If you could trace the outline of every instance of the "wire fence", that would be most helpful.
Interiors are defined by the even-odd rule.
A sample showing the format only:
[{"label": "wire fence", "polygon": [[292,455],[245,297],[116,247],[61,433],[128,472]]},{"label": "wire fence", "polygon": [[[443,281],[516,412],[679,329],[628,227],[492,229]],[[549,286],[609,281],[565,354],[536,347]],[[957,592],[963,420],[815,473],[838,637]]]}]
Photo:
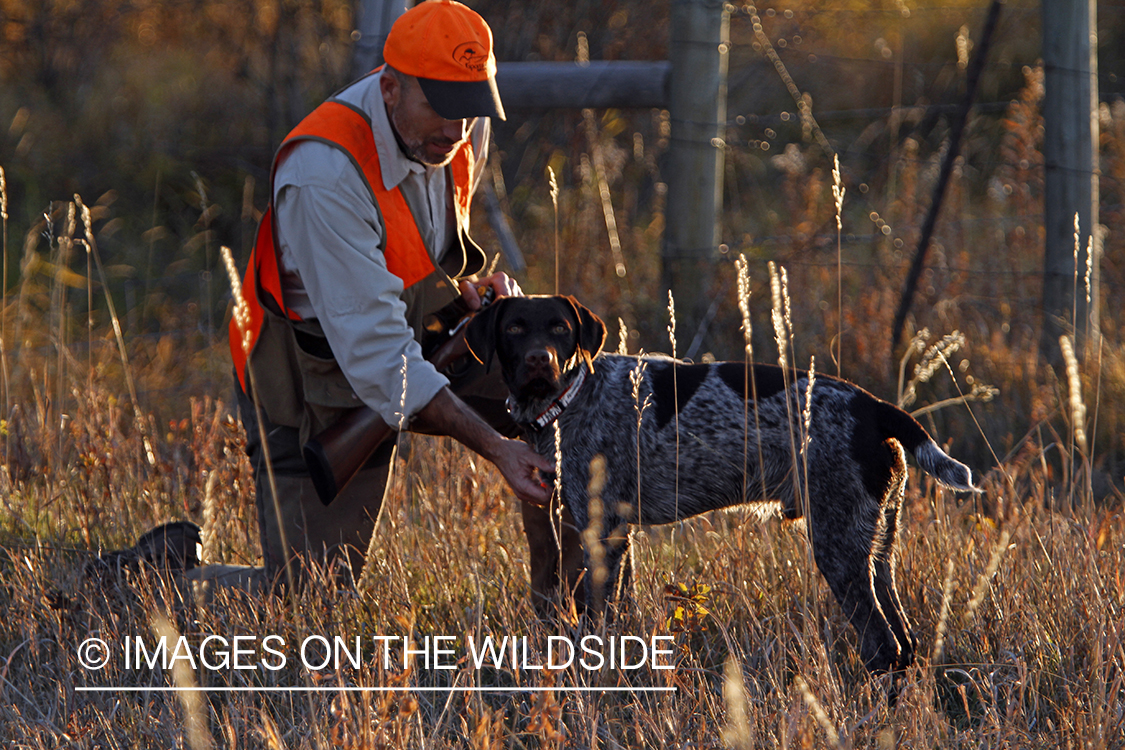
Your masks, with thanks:
[{"label": "wire fence", "polygon": [[[931,121],[954,114],[959,105],[950,101],[900,103],[819,110],[815,101],[805,110],[806,79],[795,79],[788,68],[801,65],[804,75],[813,70],[821,88],[843,80],[854,65],[865,66],[887,75],[917,72],[930,85],[943,71],[950,73],[942,91],[952,99],[963,76],[950,38],[948,59],[909,59],[904,33],[885,43],[879,56],[866,57],[837,53],[825,46],[812,47],[807,37],[795,43],[794,34],[766,36],[769,23],[798,21],[781,10],[741,6],[732,12],[732,49],[747,66],[732,73],[732,79],[761,68],[783,85],[792,102],[778,103],[775,97],[760,108],[738,110],[723,123],[731,136],[722,145],[735,157],[760,159],[768,176],[738,189],[758,197],[765,186],[772,194],[765,197],[776,207],[779,201],[777,186],[787,178],[773,161],[790,143],[807,152],[810,148],[797,129],[808,123],[818,144],[828,153],[840,150],[849,182],[845,230],[838,239],[824,215],[801,217],[812,220],[813,231],[785,232],[783,220],[743,230],[750,220],[729,216],[725,259],[744,253],[757,268],[776,256],[794,268],[825,269],[841,268],[900,277],[906,273],[920,215],[930,198],[928,189],[941,154],[941,132],[929,150],[907,151],[901,144],[912,128],[904,124],[895,143],[887,139],[852,150],[839,146],[865,128],[892,120]],[[225,331],[223,322],[230,293],[206,270],[171,274],[149,282],[135,279],[112,281],[113,292],[126,300],[123,322],[129,340],[145,346],[169,339],[183,345],[202,341],[221,360]],[[936,243],[959,249],[955,236],[989,237],[1040,224],[1043,219],[1008,197],[989,202],[983,182],[995,174],[963,177],[963,189],[972,195],[942,213]],[[979,6],[898,4],[879,8],[816,7],[802,19],[842,18],[851,23],[895,24],[908,32],[912,24],[923,28],[937,17],[955,17],[975,34],[986,9]],[[1028,286],[1042,273],[1027,263],[1013,264],[990,248],[990,253],[973,253],[968,264],[956,257],[931,261],[926,268],[973,279],[1008,279]],[[153,331],[146,328],[143,311],[148,294],[177,288],[180,299],[193,287],[197,302],[196,324]],[[974,103],[974,111],[981,120],[981,144],[974,144],[969,159],[993,156],[1004,129],[995,127],[1015,101],[1014,97]],[[881,191],[894,169],[913,169],[917,183],[913,215],[905,217],[891,205],[897,197]],[[1009,3],[1004,6],[1001,37],[1038,25],[1039,4]],[[1006,75],[1035,64],[1035,60],[987,60],[984,71]],[[630,209],[618,208],[617,224],[626,228],[638,222],[647,205],[638,200]],[[142,388],[137,396],[157,401],[177,391],[176,385]],[[215,365],[212,387],[215,394],[229,393],[229,381],[220,365]],[[1103,191],[1118,191],[1122,180],[1116,173],[1101,174]],[[824,163],[810,156],[807,168],[791,179],[807,181],[809,172]],[[624,178],[619,174],[609,187],[619,207]],[[27,351],[44,359],[55,344],[45,342]],[[78,355],[90,344],[80,338],[66,344]],[[1125,6],[1099,7],[1103,15],[1120,16]],[[1117,84],[1113,72],[1098,76],[1103,85]],[[1033,296],[1013,298],[1020,305],[1033,304]],[[845,253],[839,260],[835,257],[838,240]],[[876,256],[875,250],[888,244],[891,249]],[[745,179],[737,166],[734,179]],[[765,152],[761,143],[775,144]]]}]

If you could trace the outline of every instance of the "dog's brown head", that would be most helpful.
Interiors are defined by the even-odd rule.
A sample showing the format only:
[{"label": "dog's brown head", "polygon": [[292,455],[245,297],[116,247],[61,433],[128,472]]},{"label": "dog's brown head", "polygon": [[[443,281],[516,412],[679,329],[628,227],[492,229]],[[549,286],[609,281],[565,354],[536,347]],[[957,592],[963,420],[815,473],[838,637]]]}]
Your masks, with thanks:
[{"label": "dog's brown head", "polygon": [[571,296],[502,297],[479,312],[469,324],[466,333],[467,344],[475,357],[489,369],[494,356],[499,359],[506,385],[517,399],[548,397],[559,391],[561,375],[582,360],[592,369],[592,359],[600,352],[606,337],[606,327],[599,317]]}]

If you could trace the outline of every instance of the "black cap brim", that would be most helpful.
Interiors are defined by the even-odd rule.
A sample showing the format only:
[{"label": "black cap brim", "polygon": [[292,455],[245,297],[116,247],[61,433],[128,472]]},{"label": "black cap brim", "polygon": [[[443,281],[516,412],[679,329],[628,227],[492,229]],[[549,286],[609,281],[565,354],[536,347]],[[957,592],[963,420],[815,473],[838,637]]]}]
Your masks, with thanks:
[{"label": "black cap brim", "polygon": [[430,105],[438,115],[448,120],[466,119],[484,116],[506,120],[505,114],[494,77],[484,81],[466,82],[458,82],[424,78],[418,77],[418,81]]}]

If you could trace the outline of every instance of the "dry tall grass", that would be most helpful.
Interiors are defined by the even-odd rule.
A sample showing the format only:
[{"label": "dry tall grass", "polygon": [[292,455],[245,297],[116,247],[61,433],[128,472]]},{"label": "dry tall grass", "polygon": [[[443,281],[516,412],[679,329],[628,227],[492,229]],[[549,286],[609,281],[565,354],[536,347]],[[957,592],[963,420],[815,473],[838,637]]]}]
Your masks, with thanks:
[{"label": "dry tall grass", "polygon": [[[984,479],[984,505],[1002,512],[986,516],[976,502],[960,502],[927,480],[912,482],[903,527],[900,586],[926,653],[908,674],[897,706],[888,706],[883,687],[864,673],[846,620],[809,564],[800,530],[771,520],[764,529],[748,510],[716,514],[683,525],[672,548],[666,528],[637,533],[634,601],[608,629],[612,634],[674,635],[674,670],[558,674],[516,669],[387,669],[370,645],[361,667],[305,673],[291,664],[281,671],[198,670],[194,676],[205,687],[293,686],[308,687],[378,686],[415,688],[394,693],[206,693],[189,719],[178,695],[164,692],[82,693],[77,687],[165,687],[178,683],[159,671],[123,669],[120,653],[99,673],[81,668],[75,651],[85,638],[98,634],[116,647],[127,635],[152,639],[152,619],[164,618],[198,644],[206,635],[281,635],[291,646],[310,636],[457,636],[459,651],[468,635],[528,636],[538,650],[555,631],[538,622],[528,603],[522,538],[509,496],[497,474],[448,440],[415,441],[409,472],[400,472],[378,531],[370,591],[364,596],[323,584],[303,595],[294,609],[281,600],[222,594],[207,607],[182,599],[176,583],[147,572],[118,581],[85,578],[81,566],[98,544],[119,544],[152,519],[200,515],[192,505],[206,476],[217,511],[208,516],[208,545],[229,561],[256,557],[244,461],[219,405],[199,404],[184,430],[156,444],[162,455],[179,450],[200,480],[192,484],[173,461],[148,465],[140,433],[125,434],[105,424],[111,405],[94,397],[71,417],[76,439],[90,445],[84,456],[111,454],[112,462],[48,466],[38,479],[25,479],[6,493],[2,601],[0,734],[20,747],[143,747],[180,745],[202,719],[208,740],[220,747],[522,747],[773,746],[1122,747],[1125,728],[1125,579],[1125,522],[1120,512],[1088,503],[1053,512],[1041,457],[1028,452]],[[544,693],[537,688],[580,685],[676,687],[676,693]],[[511,687],[518,693],[451,692],[450,687]]]},{"label": "dry tall grass", "polygon": [[[205,523],[205,550],[215,560],[252,564],[260,558],[242,430],[216,394],[227,389],[229,364],[204,333],[118,341],[112,320],[90,303],[77,315],[66,297],[75,280],[68,251],[94,237],[41,239],[36,226],[22,256],[21,284],[3,311],[5,393],[11,394],[0,488],[0,710],[0,737],[16,747],[265,747],[269,748],[378,747],[1125,747],[1125,515],[1107,477],[1120,481],[1121,417],[1125,364],[1112,317],[1101,349],[1073,351],[1074,365],[1056,375],[1039,363],[1033,316],[1025,304],[1032,282],[994,269],[1026,260],[1036,241],[1013,228],[998,253],[973,261],[948,237],[924,290],[927,324],[940,332],[965,331],[955,362],[950,344],[914,369],[912,397],[923,407],[995,384],[1000,392],[991,404],[953,405],[927,415],[939,438],[956,437],[954,453],[985,469],[980,497],[958,498],[913,473],[903,516],[898,587],[924,648],[892,707],[884,685],[863,672],[852,631],[811,563],[801,528],[740,510],[708,515],[676,527],[636,531],[632,598],[604,634],[673,638],[672,670],[548,671],[458,663],[452,671],[384,664],[371,636],[455,636],[459,655],[468,637],[528,637],[534,665],[550,637],[577,632],[537,620],[528,600],[524,545],[511,495],[492,468],[449,440],[418,437],[389,494],[368,565],[363,595],[319,582],[291,601],[222,592],[205,605],[153,571],[90,577],[82,567],[99,549],[124,546],[153,524],[182,517]],[[889,396],[892,356],[886,334],[894,304],[895,232],[908,237],[917,206],[894,207],[899,227],[872,239],[874,263],[845,266],[841,304],[820,303],[837,295],[839,262],[796,264],[775,283],[796,291],[776,330],[790,363],[842,350],[845,373]],[[618,285],[616,264],[574,239],[608,231],[604,185],[618,174],[608,153],[593,159],[588,184],[557,196],[563,246],[585,247],[570,282],[600,310],[664,333],[662,315],[643,316],[662,301],[649,294],[661,219],[621,237],[630,281]],[[282,669],[126,670],[119,651],[100,672],[79,665],[79,645],[89,637],[154,639],[158,632],[199,643],[208,636],[284,637],[290,659]],[[310,635],[362,637],[369,646],[360,666],[308,671],[297,668],[293,648]],[[728,326],[733,356],[776,357],[767,340],[751,341],[750,316],[768,337],[765,305],[725,298],[716,326]],[[739,293],[766,300],[764,271],[738,281]],[[1012,120],[1009,146],[1023,153],[1035,125]],[[180,407],[160,400],[164,388],[208,394]],[[903,161],[899,186],[925,182],[919,162]],[[673,687],[675,692],[580,692],[576,688]],[[194,681],[211,693],[163,692]],[[769,257],[768,248],[751,246],[751,267]],[[305,693],[215,689],[300,687]],[[1120,290],[1113,272],[1104,275],[1109,300]],[[123,397],[127,373],[135,379],[138,397]],[[546,279],[555,266],[541,258],[537,266]],[[587,121],[592,149],[603,139]],[[1032,74],[1024,109],[1034,109]],[[184,330],[169,311],[166,330]],[[346,691],[358,687],[395,688],[384,692]],[[81,690],[114,686],[130,692]]]},{"label": "dry tall grass", "polygon": [[[900,578],[904,601],[925,647],[894,707],[858,662],[854,635],[809,561],[801,529],[739,510],[702,517],[680,527],[637,532],[633,601],[606,630],[609,634],[674,637],[674,670],[598,671],[476,668],[464,661],[451,671],[384,665],[370,636],[456,636],[459,654],[468,636],[528,636],[537,661],[549,635],[568,634],[538,622],[527,599],[523,544],[510,495],[494,470],[448,439],[416,439],[405,471],[398,472],[377,536],[366,595],[321,584],[305,592],[296,603],[224,593],[204,607],[174,582],[148,571],[112,579],[87,577],[82,566],[99,547],[124,545],[152,523],[180,517],[205,521],[206,548],[220,560],[252,563],[259,556],[241,430],[219,401],[195,400],[187,417],[164,428],[150,414],[136,420],[110,372],[121,357],[108,339],[88,364],[69,362],[61,376],[24,348],[13,390],[35,396],[13,411],[4,495],[0,603],[9,614],[0,624],[0,734],[18,747],[481,747],[893,747],[1125,747],[1125,517],[1111,505],[1096,502],[1079,476],[1066,504],[1048,450],[1029,443],[984,478],[981,499],[959,499],[915,475],[904,514]],[[99,635],[117,647],[126,636],[152,640],[158,632],[185,634],[195,645],[208,635],[282,636],[291,647],[284,670],[199,669],[188,675],[124,667],[119,650],[104,671],[87,671],[78,662],[79,643]],[[362,666],[309,672],[296,668],[292,648],[309,635],[363,637],[368,644]],[[296,686],[319,692],[156,692],[195,679],[203,688]],[[543,691],[575,687],[675,687],[676,693]],[[51,400],[57,375],[70,393],[62,414]],[[336,687],[402,687],[396,692],[344,692]],[[84,692],[80,688],[109,686],[147,689],[134,692]],[[513,692],[455,692],[454,688],[511,688]],[[1084,471],[1081,453],[1061,464]],[[1074,444],[1061,436],[1054,451]]]}]

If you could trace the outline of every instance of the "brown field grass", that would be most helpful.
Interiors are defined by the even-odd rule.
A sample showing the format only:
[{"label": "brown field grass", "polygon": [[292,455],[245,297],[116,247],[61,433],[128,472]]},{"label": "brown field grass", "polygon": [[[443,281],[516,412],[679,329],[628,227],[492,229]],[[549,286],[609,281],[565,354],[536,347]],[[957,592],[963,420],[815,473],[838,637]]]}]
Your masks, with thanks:
[{"label": "brown field grass", "polygon": [[[801,528],[739,509],[635,533],[636,565],[631,595],[605,633],[672,639],[671,669],[545,671],[526,668],[388,668],[369,650],[358,668],[299,669],[291,649],[307,636],[453,636],[460,654],[469,636],[526,637],[539,650],[550,636],[577,632],[539,622],[528,601],[524,544],[510,492],[492,468],[449,440],[416,437],[388,495],[365,593],[316,584],[290,600],[221,593],[207,603],[150,570],[109,580],[84,574],[83,567],[100,550],[126,546],[155,523],[182,518],[202,523],[207,559],[253,565],[259,554],[244,436],[223,395],[231,388],[224,342],[210,340],[198,309],[144,304],[163,332],[157,337],[125,336],[119,348],[108,309],[95,305],[80,225],[44,244],[35,226],[21,255],[22,279],[4,304],[4,470],[0,472],[0,712],[0,738],[19,748],[788,747],[1125,748],[1125,522],[1120,499],[1125,362],[1115,316],[1103,317],[1104,344],[1078,350],[1072,375],[1047,367],[1039,353],[1034,260],[1042,250],[1037,227],[1024,225],[1039,203],[1020,192],[1003,201],[980,200],[967,176],[956,184],[912,326],[932,328],[931,342],[960,329],[965,343],[916,388],[915,409],[955,401],[924,416],[926,425],[981,474],[982,495],[958,498],[912,471],[902,526],[899,588],[922,645],[919,661],[904,677],[897,703],[861,668],[852,631],[814,568]],[[743,243],[751,264],[756,357],[773,360],[766,260],[778,259],[788,268],[795,324],[792,362],[830,372],[834,338],[842,331],[843,374],[893,400],[899,363],[888,336],[897,287],[933,169],[931,156],[904,153],[894,161],[900,191],[885,212],[896,224],[885,234],[869,200],[843,221],[861,238],[847,247],[844,279],[836,278],[835,247],[812,236],[832,215],[828,169],[812,162],[787,174],[788,224],[806,233]],[[606,254],[602,196],[587,168],[586,181],[562,192],[560,206],[568,288],[610,321],[620,315],[651,349],[667,326],[657,285],[662,199],[640,201],[632,190],[617,222],[630,275],[621,282]],[[155,633],[285,638],[291,656],[283,669],[168,671],[126,668],[119,653],[99,672],[79,664],[79,647],[88,637],[156,639]],[[528,291],[549,291],[553,268],[546,189],[539,198],[523,196],[521,241],[533,262]],[[655,170],[652,149],[635,165],[601,125],[586,117],[589,149],[601,148],[615,198],[628,170]],[[714,326],[730,357],[741,350],[738,303],[724,275]],[[1125,286],[1110,234],[1102,285],[1108,309]],[[1034,151],[1035,122],[1012,122],[1005,142],[1013,152]],[[317,688],[316,692],[163,692],[194,684],[208,688]],[[976,385],[999,390],[990,402],[957,402]],[[674,692],[582,692],[576,688],[675,688]],[[837,283],[844,285],[843,321],[835,311]],[[907,380],[922,357],[920,349],[906,363]],[[998,178],[1025,185],[1026,175],[1000,173]],[[362,686],[396,688],[393,692],[344,691]],[[1106,114],[1117,128],[1125,111]]]},{"label": "brown field grass", "polygon": [[[218,561],[253,563],[258,553],[242,432],[221,400],[193,399],[184,418],[165,422],[132,408],[120,391],[121,355],[107,336],[87,363],[39,355],[53,347],[26,347],[16,359],[23,380],[11,383],[16,403],[5,426],[8,471],[3,472],[0,619],[0,734],[16,747],[652,747],[1125,747],[1125,519],[1118,503],[1093,497],[1090,463],[1077,452],[1060,411],[985,476],[980,498],[958,498],[914,474],[904,515],[898,580],[922,645],[920,660],[905,676],[898,704],[888,705],[886,685],[867,676],[858,660],[854,634],[814,568],[800,527],[739,510],[702,516],[676,528],[637,531],[634,590],[606,634],[672,637],[671,670],[479,669],[464,660],[451,671],[385,665],[370,645],[360,666],[311,671],[296,666],[294,647],[307,636],[453,636],[460,655],[469,636],[526,637],[541,650],[548,636],[578,633],[537,621],[528,601],[523,542],[511,496],[493,469],[448,439],[414,438],[380,522],[371,589],[362,595],[321,583],[292,600],[224,593],[205,604],[151,570],[107,580],[86,575],[82,566],[99,549],[125,545],[154,523],[181,517],[203,522],[207,556]],[[282,636],[292,653],[283,670],[199,669],[189,676],[125,667],[119,649],[104,671],[85,670],[78,661],[78,647],[87,637],[155,639],[155,632],[185,633],[196,645],[207,635]],[[146,689],[195,684],[205,687],[315,687],[319,692],[158,692]],[[146,358],[140,341],[130,361],[142,381],[160,376],[160,341]],[[675,687],[675,692],[579,692],[576,687]],[[397,692],[343,692],[344,686],[395,687]],[[80,688],[113,686],[142,690],[88,693]],[[199,341],[199,361],[223,360]],[[462,692],[452,688],[506,688],[510,692]],[[54,403],[60,379],[70,391]]]},{"label": "brown field grass", "polygon": [[[386,670],[370,650],[361,667],[307,672],[292,665],[278,672],[200,669],[194,678],[205,686],[398,686],[417,689],[393,693],[206,693],[193,709],[205,730],[191,747],[651,747],[894,747],[1122,747],[1125,728],[1123,618],[1125,611],[1125,521],[1120,511],[1086,502],[1051,510],[1050,483],[1037,452],[1027,451],[984,479],[984,497],[961,501],[927,481],[912,481],[901,546],[900,587],[924,648],[918,664],[907,673],[898,705],[888,706],[884,688],[863,673],[852,632],[814,569],[800,529],[743,511],[712,514],[682,525],[673,544],[666,528],[637,533],[633,601],[608,629],[615,634],[674,636],[673,670],[546,672],[520,669]],[[407,472],[400,472],[380,524],[374,583],[365,596],[321,584],[293,601],[222,594],[207,606],[183,600],[176,584],[149,572],[109,582],[84,576],[81,568],[96,546],[123,544],[153,521],[179,516],[200,519],[205,477],[215,474],[205,532],[217,559],[253,561],[257,553],[238,436],[218,404],[199,403],[182,431],[152,438],[161,459],[150,465],[139,433],[108,428],[84,464],[52,468],[5,491],[2,605],[2,734],[19,747],[180,747],[191,723],[177,695],[157,692],[78,692],[77,687],[166,687],[175,683],[168,673],[124,669],[119,652],[104,671],[90,672],[77,663],[77,646],[93,634],[116,644],[129,635],[152,640],[154,617],[165,617],[197,643],[207,635],[282,635],[291,645],[310,635],[457,636],[459,649],[468,635],[529,636],[540,648],[551,631],[535,618],[526,595],[523,542],[509,495],[496,473],[449,440],[415,439]],[[544,693],[536,688],[574,686],[676,687],[675,693]],[[72,421],[94,427],[108,409],[95,398]],[[448,687],[520,687],[515,693],[470,693],[439,690]],[[91,458],[111,445],[112,462]]]}]

